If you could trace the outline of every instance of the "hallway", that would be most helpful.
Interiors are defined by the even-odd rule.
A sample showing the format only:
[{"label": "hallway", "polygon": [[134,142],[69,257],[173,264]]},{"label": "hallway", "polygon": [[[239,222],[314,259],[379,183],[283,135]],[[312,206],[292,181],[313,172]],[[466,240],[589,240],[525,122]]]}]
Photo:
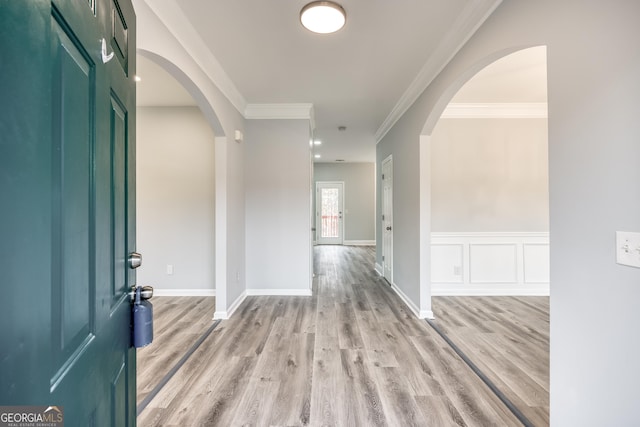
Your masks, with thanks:
[{"label": "hallway", "polygon": [[[373,269],[374,249],[369,247],[319,246],[315,248],[315,272],[313,297],[248,297],[231,319],[222,322],[138,417],[139,426],[252,425],[293,426],[308,425],[358,426],[381,425],[397,426],[502,425],[517,426],[521,424],[427,323],[416,318]],[[520,408],[537,425],[548,424],[548,407],[527,412]],[[443,327],[462,326],[458,316],[467,316],[466,327],[473,324],[465,310],[451,313],[451,323],[441,322]],[[548,401],[548,393],[537,400],[543,404]],[[447,311],[454,307],[442,305]],[[525,396],[518,401],[529,401]]]}]

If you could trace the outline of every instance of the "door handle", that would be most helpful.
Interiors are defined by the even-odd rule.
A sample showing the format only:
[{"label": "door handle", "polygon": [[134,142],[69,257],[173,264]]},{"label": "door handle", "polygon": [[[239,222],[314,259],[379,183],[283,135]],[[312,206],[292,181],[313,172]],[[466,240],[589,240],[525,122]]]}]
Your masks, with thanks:
[{"label": "door handle", "polygon": [[387,231],[391,231],[392,227],[391,226],[387,226],[386,229]]},{"label": "door handle", "polygon": [[129,254],[128,261],[129,266],[131,269],[135,269],[141,266],[142,259],[142,255],[141,254],[136,252],[133,252]]},{"label": "door handle", "polygon": [[[141,294],[140,296],[142,300],[144,300],[151,299],[153,295],[154,290],[152,286],[142,286],[141,289]],[[128,292],[129,298],[130,296],[131,301],[135,301],[136,289],[137,291],[137,286],[133,285],[135,286],[132,286],[130,292]]]}]

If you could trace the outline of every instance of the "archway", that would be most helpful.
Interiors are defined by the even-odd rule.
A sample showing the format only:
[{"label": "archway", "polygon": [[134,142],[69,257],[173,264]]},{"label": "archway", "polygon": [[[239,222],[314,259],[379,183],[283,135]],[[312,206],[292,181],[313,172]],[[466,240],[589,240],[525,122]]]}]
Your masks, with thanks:
[{"label": "archway", "polygon": [[[527,396],[517,406],[533,420],[548,420],[549,360],[549,284],[548,137],[546,107],[546,48],[543,46],[505,51],[497,58],[493,55],[468,71],[444,92],[427,120],[420,139],[421,230],[429,230],[421,234],[421,297],[440,321],[440,326],[491,379],[512,400]],[[515,300],[464,297],[468,295],[543,295],[540,308],[527,299],[525,310],[529,314],[536,310],[536,315],[518,317],[515,323],[525,325],[516,338],[510,335],[513,331],[497,329],[496,340],[511,340],[527,336],[519,354],[510,359],[499,351],[500,345],[485,337],[496,331],[482,325],[501,324],[501,305],[512,304]],[[523,65],[525,60],[536,56],[542,59],[541,68],[544,79],[539,85],[543,94],[531,93],[508,86],[509,77],[494,70],[518,74],[504,64]],[[503,83],[492,86],[490,94],[468,88],[492,73]],[[521,85],[533,76],[520,70]],[[455,295],[456,298],[434,299],[432,307],[432,295]],[[510,306],[504,312],[521,310]],[[529,80],[527,90],[537,83]],[[477,93],[487,98],[476,98]]]},{"label": "archway", "polygon": [[216,140],[222,128],[210,104],[194,99],[202,93],[183,72],[162,57],[147,52],[138,56],[138,100],[137,105],[137,226],[138,248],[143,254],[143,264],[138,271],[138,283],[155,287],[154,303],[156,310],[154,345],[139,351],[138,388],[138,408],[143,408],[147,397],[152,395],[169,371],[208,328],[216,310],[215,296],[216,278],[216,243],[215,216],[216,203],[215,154]]}]

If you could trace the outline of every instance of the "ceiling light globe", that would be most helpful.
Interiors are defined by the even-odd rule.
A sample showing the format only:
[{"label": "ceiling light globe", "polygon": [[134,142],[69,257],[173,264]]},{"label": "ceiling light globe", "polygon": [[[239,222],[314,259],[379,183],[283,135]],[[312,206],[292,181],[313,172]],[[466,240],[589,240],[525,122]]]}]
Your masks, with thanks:
[{"label": "ceiling light globe", "polygon": [[309,30],[316,33],[325,34],[336,32],[342,28],[346,21],[346,12],[339,4],[329,1],[316,1],[308,4],[300,11],[300,20],[303,26]]}]

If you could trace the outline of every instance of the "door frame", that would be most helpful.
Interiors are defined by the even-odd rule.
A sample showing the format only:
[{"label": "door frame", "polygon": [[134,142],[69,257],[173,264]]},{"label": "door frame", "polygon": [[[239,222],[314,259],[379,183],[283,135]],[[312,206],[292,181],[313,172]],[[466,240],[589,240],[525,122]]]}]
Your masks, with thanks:
[{"label": "door frame", "polygon": [[[315,229],[316,227],[315,240],[316,244],[344,245],[344,241],[344,199],[345,185],[344,181],[316,181],[315,214]],[[320,211],[321,201],[320,188],[324,186],[329,188],[334,187],[339,187],[339,205],[341,209],[338,227],[338,231],[339,237],[334,239],[328,238],[322,239],[321,234]]]},{"label": "door frame", "polygon": [[[391,154],[383,160],[381,167],[381,180],[382,186],[381,196],[382,194],[381,207],[382,212],[381,219],[381,233],[382,237],[381,252],[381,256],[382,276],[391,284],[393,284],[393,159]],[[386,199],[385,188],[386,182],[389,182],[390,199]],[[389,231],[385,227],[390,227]]]}]

